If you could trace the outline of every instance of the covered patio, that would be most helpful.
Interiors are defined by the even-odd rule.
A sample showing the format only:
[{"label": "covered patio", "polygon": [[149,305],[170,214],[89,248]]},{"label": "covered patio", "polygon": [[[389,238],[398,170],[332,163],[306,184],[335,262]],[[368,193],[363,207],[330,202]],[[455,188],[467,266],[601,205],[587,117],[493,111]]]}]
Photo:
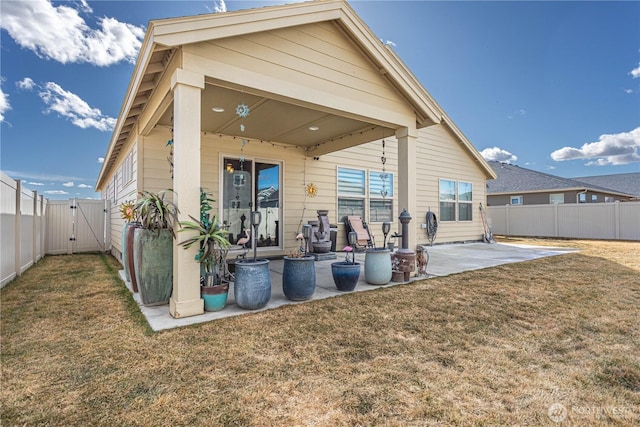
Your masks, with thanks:
[{"label": "covered patio", "polygon": [[[380,288],[396,286],[430,278],[439,277],[511,263],[520,262],[568,253],[577,251],[568,248],[518,245],[501,243],[495,244],[475,243],[465,244],[443,244],[425,248],[429,256],[426,276],[413,276],[409,282],[391,282],[386,285],[367,285],[362,271],[357,285],[353,292],[371,291]],[[283,259],[270,261],[271,285],[272,292],[270,301],[264,308],[257,310],[246,310],[237,306],[233,299],[233,286],[230,287],[229,301],[223,310],[216,312],[205,312],[203,315],[177,319],[170,315],[166,306],[154,306],[148,307],[141,305],[139,294],[133,293],[134,298],[139,305],[141,311],[154,331],[159,331],[235,316],[273,309],[290,304],[301,304],[315,300],[341,296],[346,294],[337,290],[333,282],[331,271],[331,261],[316,261],[316,290],[310,301],[295,302],[288,300],[282,292],[282,279]],[[365,253],[356,253],[356,261],[364,265]],[[120,271],[120,277],[124,280],[124,271]],[[345,254],[339,253],[337,258],[342,258]],[[131,286],[127,283],[130,291]]]}]

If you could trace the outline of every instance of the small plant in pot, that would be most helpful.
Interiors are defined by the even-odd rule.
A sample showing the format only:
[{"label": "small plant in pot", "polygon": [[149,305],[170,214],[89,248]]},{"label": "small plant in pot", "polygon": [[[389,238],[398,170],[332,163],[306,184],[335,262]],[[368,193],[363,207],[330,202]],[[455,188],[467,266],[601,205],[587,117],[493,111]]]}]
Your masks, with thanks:
[{"label": "small plant in pot", "polygon": [[218,311],[224,308],[228,297],[229,285],[226,259],[230,243],[228,239],[228,231],[222,227],[215,214],[210,217],[211,204],[214,200],[205,192],[201,189],[201,217],[199,221],[191,216],[192,221],[181,221],[179,232],[190,231],[195,232],[191,237],[178,244],[188,249],[197,244],[200,249],[194,258],[201,264],[201,294],[204,301],[205,311]]},{"label": "small plant in pot", "polygon": [[173,193],[172,189],[156,193],[144,191],[139,193],[139,197],[134,206],[140,223],[140,228],[135,228],[133,251],[135,276],[143,305],[159,305],[168,303],[173,288],[173,241],[175,237],[174,228],[178,211],[174,203],[166,198],[168,193]]},{"label": "small plant in pot", "polygon": [[361,264],[355,261],[355,252],[353,249],[357,240],[357,234],[354,232],[350,232],[348,236],[350,244],[350,246],[346,246],[342,251],[346,252],[345,261],[339,262],[335,262],[331,264],[332,274],[334,282],[338,290],[345,292],[354,291],[360,276]]},{"label": "small plant in pot", "polygon": [[303,232],[297,236],[297,240],[304,240],[304,244],[301,244],[299,248],[288,255],[284,257],[284,262],[282,282],[283,292],[288,299],[295,301],[301,301],[310,299],[315,291],[316,283],[315,260],[313,256],[307,254],[307,241],[311,234],[311,225],[307,224],[303,226]]}]

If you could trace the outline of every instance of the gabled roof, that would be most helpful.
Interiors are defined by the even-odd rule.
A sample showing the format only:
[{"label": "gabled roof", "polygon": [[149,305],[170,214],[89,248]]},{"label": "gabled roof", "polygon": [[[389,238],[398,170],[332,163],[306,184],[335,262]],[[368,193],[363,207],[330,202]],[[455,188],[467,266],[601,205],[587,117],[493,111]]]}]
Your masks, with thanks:
[{"label": "gabled roof", "polygon": [[394,88],[402,95],[415,114],[417,129],[439,123],[448,128],[455,138],[475,160],[488,177],[494,175],[492,170],[476,149],[395,53],[381,42],[348,4],[345,0],[315,0],[307,2],[219,13],[164,19],[151,21],[145,35],[134,70],[97,182],[96,189],[102,188],[110,170],[116,166],[116,160],[151,98],[166,67],[178,50],[183,45],[308,24],[330,21],[336,22],[351,41],[356,44]]},{"label": "gabled roof", "polygon": [[633,196],[633,194],[585,183],[574,179],[564,178],[557,176],[520,167],[516,165],[494,161],[490,161],[489,164],[497,174],[497,178],[493,180],[487,180],[487,195],[560,191],[576,190],[581,191],[588,190],[629,197]]},{"label": "gabled roof", "polygon": [[640,172],[633,173],[627,173],[606,175],[578,177],[572,179],[591,185],[595,185],[601,187],[609,188],[616,191],[635,195],[640,197]]}]

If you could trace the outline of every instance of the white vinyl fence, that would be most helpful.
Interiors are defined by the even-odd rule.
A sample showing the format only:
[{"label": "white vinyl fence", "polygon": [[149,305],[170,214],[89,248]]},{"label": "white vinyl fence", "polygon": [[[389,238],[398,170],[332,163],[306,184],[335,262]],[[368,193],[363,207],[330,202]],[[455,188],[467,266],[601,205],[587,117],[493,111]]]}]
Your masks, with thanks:
[{"label": "white vinyl fence", "polygon": [[51,201],[33,191],[22,188],[21,181],[14,180],[0,171],[0,288],[21,274],[46,254],[66,254],[95,251],[108,251],[110,242],[108,205],[106,200],[92,200],[74,199],[59,201]]},{"label": "white vinyl fence", "polygon": [[0,172],[0,288],[20,274],[44,256],[46,224],[44,220],[48,202],[43,196],[38,196],[37,192],[23,189],[20,181],[13,180],[4,173]]},{"label": "white vinyl fence", "polygon": [[487,208],[488,216],[493,233],[498,235],[515,236],[575,238],[617,240],[640,240],[640,202],[614,202],[612,203],[563,204],[544,205],[492,206]]}]

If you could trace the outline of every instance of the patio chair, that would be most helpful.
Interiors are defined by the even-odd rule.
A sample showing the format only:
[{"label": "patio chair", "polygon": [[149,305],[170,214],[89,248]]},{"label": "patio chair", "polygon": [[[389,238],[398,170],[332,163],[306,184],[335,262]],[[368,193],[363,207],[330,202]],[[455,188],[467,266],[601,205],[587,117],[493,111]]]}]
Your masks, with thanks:
[{"label": "patio chair", "polygon": [[345,227],[348,236],[348,232],[356,232],[357,236],[357,240],[355,250],[364,250],[367,248],[375,248],[375,243],[374,236],[369,229],[365,221],[359,216],[347,216],[345,220]]}]

